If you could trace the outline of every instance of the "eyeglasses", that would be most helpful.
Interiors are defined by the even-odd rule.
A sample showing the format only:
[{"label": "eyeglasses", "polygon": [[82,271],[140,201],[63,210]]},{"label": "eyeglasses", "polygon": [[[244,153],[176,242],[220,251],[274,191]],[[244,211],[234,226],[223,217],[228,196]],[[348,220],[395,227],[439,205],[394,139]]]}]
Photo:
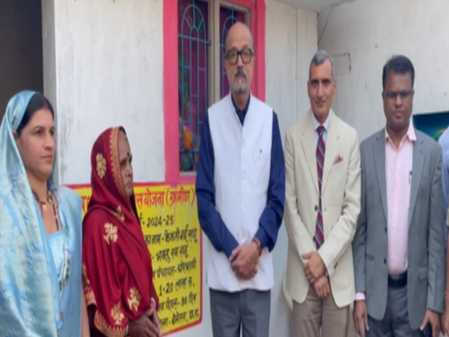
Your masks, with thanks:
[{"label": "eyeglasses", "polygon": [[398,92],[388,91],[385,92],[385,96],[390,100],[392,101],[396,101],[398,96],[400,97],[401,101],[405,100],[411,96],[413,92],[413,90],[409,90],[405,91],[402,91]]},{"label": "eyeglasses", "polygon": [[228,51],[225,55],[225,57],[228,61],[230,65],[236,65],[238,61],[238,57],[241,56],[241,59],[243,64],[247,64],[251,62],[253,55],[254,55],[251,49],[244,49],[240,51],[234,50],[232,50]]}]

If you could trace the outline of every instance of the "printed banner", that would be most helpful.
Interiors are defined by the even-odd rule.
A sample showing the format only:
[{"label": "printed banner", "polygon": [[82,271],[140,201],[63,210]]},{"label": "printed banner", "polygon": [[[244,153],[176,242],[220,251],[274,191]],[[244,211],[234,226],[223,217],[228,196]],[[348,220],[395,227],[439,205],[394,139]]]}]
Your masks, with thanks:
[{"label": "printed banner", "polygon": [[[154,281],[160,300],[159,315],[164,334],[181,330],[201,322],[202,316],[202,285],[201,232],[198,220],[194,185],[181,185],[175,188],[163,185],[157,186],[135,186],[135,196],[137,209],[145,239],[151,254],[154,273]],[[83,217],[87,209],[91,193],[91,188],[75,188],[73,189],[82,196]]]}]

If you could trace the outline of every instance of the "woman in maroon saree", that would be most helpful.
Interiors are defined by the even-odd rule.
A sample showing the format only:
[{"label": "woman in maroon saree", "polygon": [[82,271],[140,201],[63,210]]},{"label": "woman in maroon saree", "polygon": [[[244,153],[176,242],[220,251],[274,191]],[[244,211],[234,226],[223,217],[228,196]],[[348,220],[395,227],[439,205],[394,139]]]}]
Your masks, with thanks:
[{"label": "woman in maroon saree", "polygon": [[91,175],[92,195],[83,223],[83,288],[89,312],[92,336],[106,336],[157,337],[162,335],[161,326],[157,315],[158,299],[153,282],[153,274],[150,254],[145,242],[137,214],[133,189],[132,155],[124,128],[118,127],[108,129],[99,136],[92,149],[91,158],[92,171]]}]

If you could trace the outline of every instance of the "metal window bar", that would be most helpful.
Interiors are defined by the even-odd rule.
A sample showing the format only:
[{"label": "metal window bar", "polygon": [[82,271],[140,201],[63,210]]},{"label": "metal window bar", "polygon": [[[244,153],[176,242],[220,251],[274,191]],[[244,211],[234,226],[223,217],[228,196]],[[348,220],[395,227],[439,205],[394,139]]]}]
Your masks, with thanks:
[{"label": "metal window bar", "polygon": [[[181,50],[181,65],[180,69],[182,74],[188,70],[189,76],[188,100],[193,107],[193,101],[196,101],[195,107],[196,109],[196,121],[191,120],[193,117],[191,112],[188,120],[184,120],[186,103],[182,97],[181,101],[181,126],[183,130],[186,124],[192,125],[196,122],[196,141],[198,141],[200,134],[200,127],[203,122],[200,118],[201,112],[200,78],[204,75],[205,93],[203,112],[207,110],[208,83],[207,78],[207,68],[208,64],[207,57],[207,46],[210,46],[210,42],[207,38],[206,23],[200,9],[196,4],[197,1],[193,0],[192,4],[188,5],[184,11],[181,22],[181,33],[177,35],[180,40]],[[184,133],[181,129],[182,139],[182,146],[180,149],[180,160],[183,154],[192,156],[193,166],[189,171],[196,171],[197,167],[196,159],[198,155],[199,146],[186,151],[184,148]],[[192,43],[196,42],[196,74],[192,74],[194,62],[192,54]],[[200,61],[200,45],[204,44],[204,60],[205,66],[201,68]],[[189,44],[188,57],[184,58],[184,43],[187,40]],[[187,13],[192,10],[192,26],[186,18]],[[193,76],[196,76],[196,91],[193,93]],[[188,33],[185,23],[187,23],[188,29]],[[180,170],[182,164],[180,162]],[[196,32],[196,37],[193,36]],[[184,59],[187,59],[185,64]],[[200,33],[202,29],[203,34]]]},{"label": "metal window bar", "polygon": [[237,22],[237,18],[235,15],[235,11],[233,7],[231,9],[231,13],[225,20],[221,29],[221,42],[220,44],[222,52],[222,67],[221,72],[222,70],[221,81],[221,89],[220,87],[221,94],[221,98],[222,98],[227,95],[228,92],[226,92],[225,87],[226,82],[227,78],[227,74],[225,68],[224,69],[225,51],[225,44],[226,38],[228,31],[227,25],[230,23],[229,29],[233,24]]}]

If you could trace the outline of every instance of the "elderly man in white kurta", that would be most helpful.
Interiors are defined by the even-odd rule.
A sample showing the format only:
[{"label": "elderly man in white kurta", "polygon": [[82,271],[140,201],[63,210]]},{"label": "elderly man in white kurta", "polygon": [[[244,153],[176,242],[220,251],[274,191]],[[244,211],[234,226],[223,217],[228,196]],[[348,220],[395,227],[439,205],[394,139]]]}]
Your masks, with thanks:
[{"label": "elderly man in white kurta", "polygon": [[203,123],[196,186],[199,222],[208,239],[206,252],[207,280],[210,290],[213,337],[242,337],[269,337],[271,291],[274,281],[271,252],[275,245],[282,220],[285,194],[285,170],[282,146],[277,116],[270,107],[251,95],[250,87],[254,65],[254,42],[248,27],[241,23],[236,23],[229,31],[225,45],[225,65],[231,89],[231,93],[209,108]]}]

